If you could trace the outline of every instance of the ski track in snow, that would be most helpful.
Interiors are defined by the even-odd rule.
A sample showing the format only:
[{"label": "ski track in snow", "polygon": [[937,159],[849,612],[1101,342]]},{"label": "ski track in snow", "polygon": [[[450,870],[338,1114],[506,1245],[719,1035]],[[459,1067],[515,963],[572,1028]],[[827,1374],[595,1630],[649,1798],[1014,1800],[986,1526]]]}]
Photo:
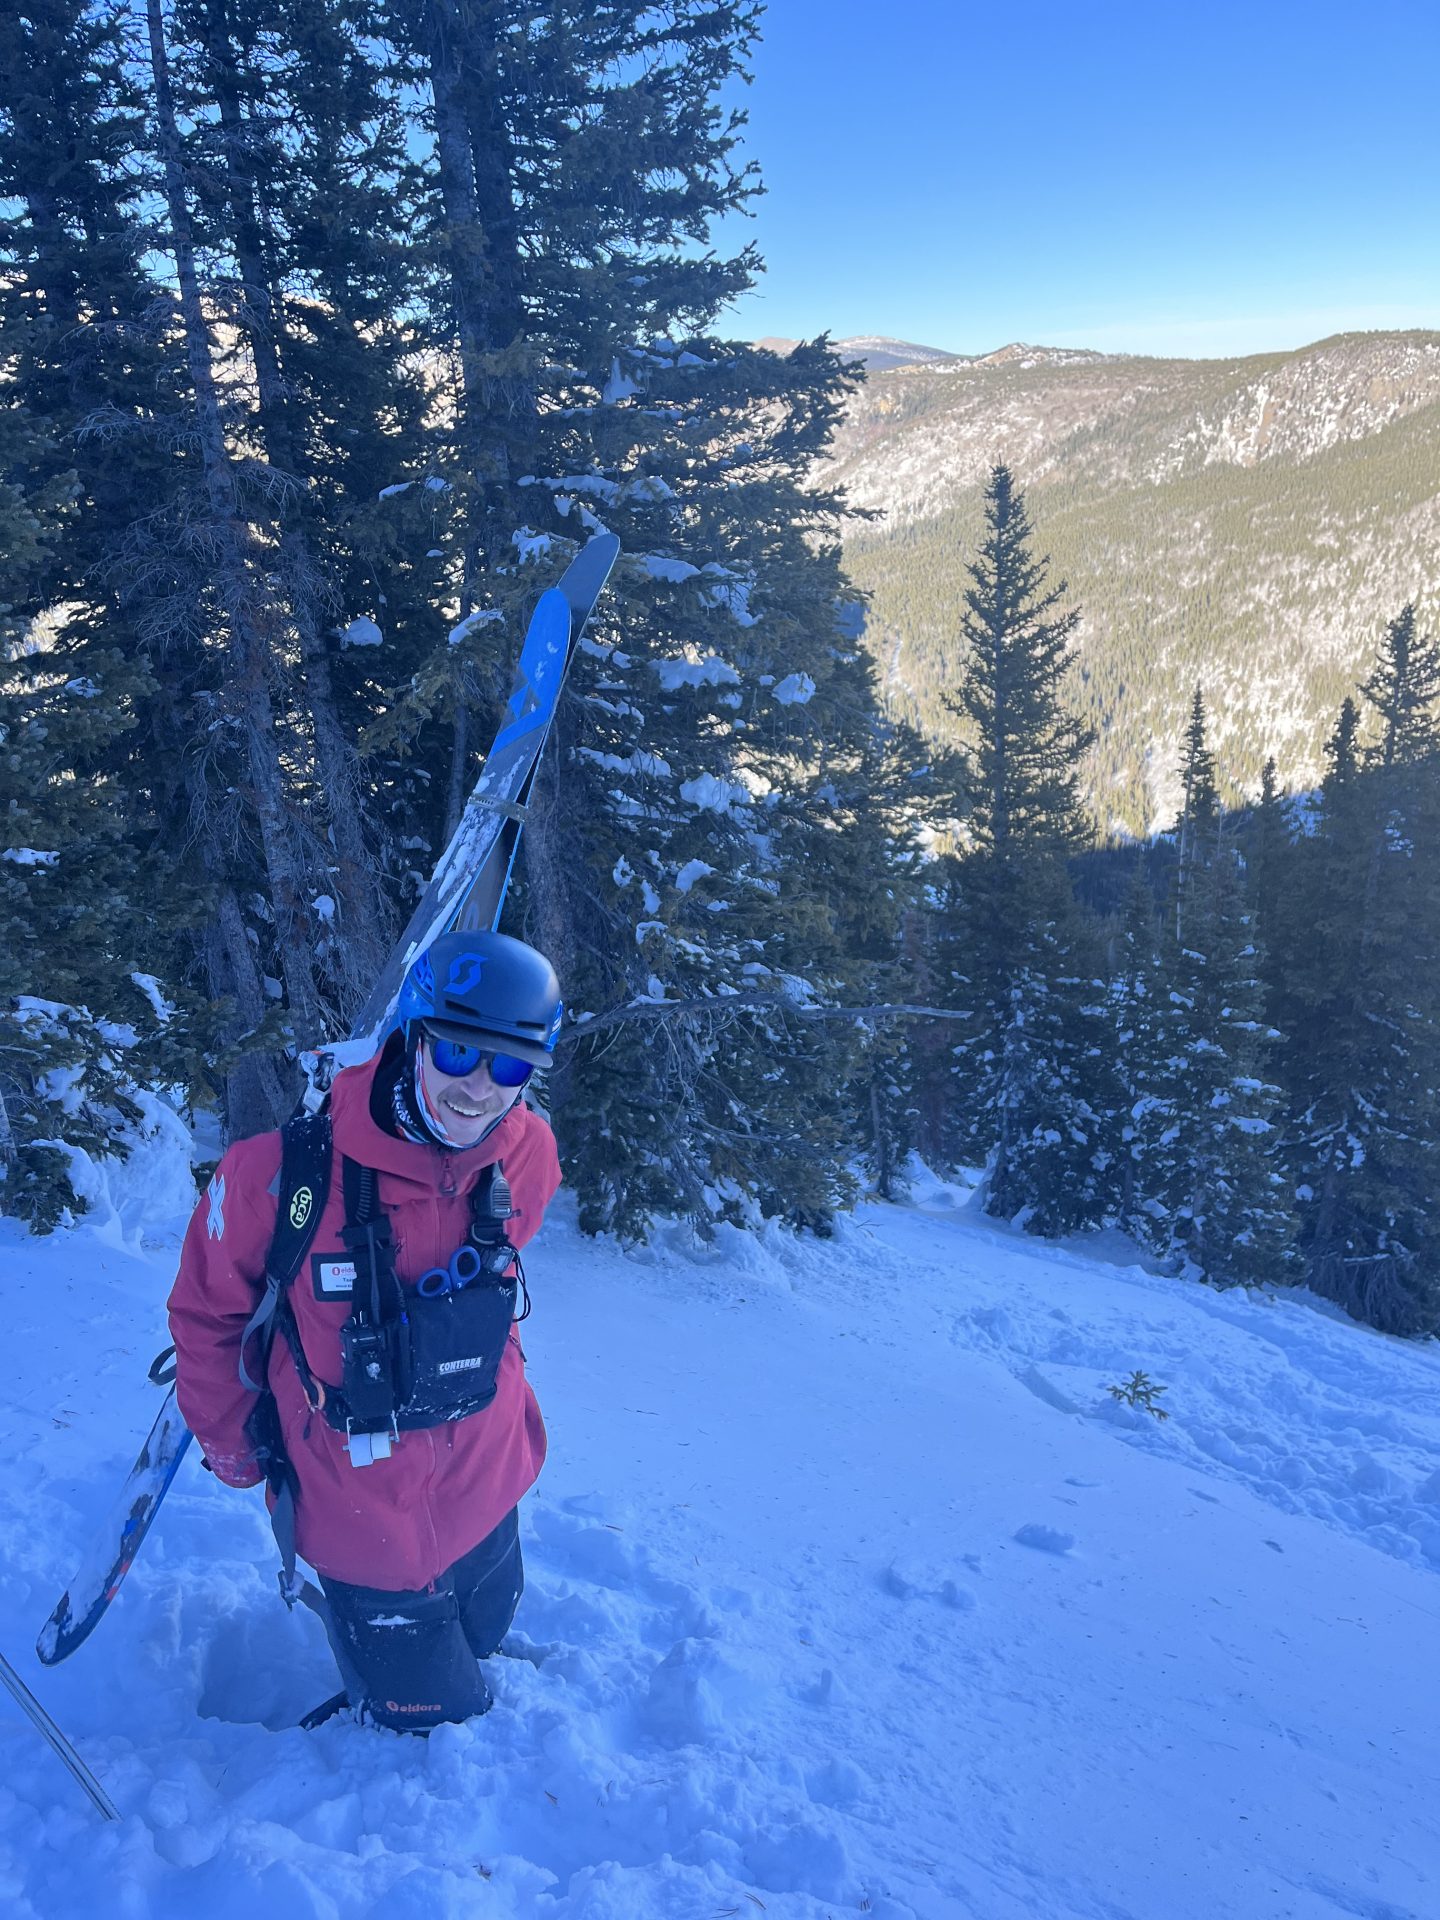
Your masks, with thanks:
[{"label": "ski track in snow", "polygon": [[[3,1648],[100,1777],[123,1819],[102,1824],[18,1712],[0,1712],[0,1914],[12,1918],[269,1920],[697,1920],[758,1913],[794,1920],[1434,1920],[1440,1897],[1433,1805],[1440,1695],[1431,1651],[1440,1614],[1440,1353],[1358,1330],[1315,1303],[1222,1294],[1148,1272],[1120,1242],[1046,1247],[966,1212],[964,1191],[927,1181],[909,1208],[867,1207],[829,1242],[727,1232],[704,1253],[673,1231],[634,1253],[580,1239],[563,1202],[528,1261],[536,1309],[525,1342],[551,1435],[551,1461],[523,1512],[527,1588],[485,1718],[418,1741],[333,1720],[310,1734],[293,1723],[336,1686],[319,1624],[276,1598],[273,1547],[258,1496],[229,1493],[188,1460],[119,1602],[89,1644],[59,1669],[40,1668],[31,1645],[159,1404],[145,1382],[175,1255],[174,1221],[148,1244],[90,1228],[35,1242],[0,1221],[21,1383],[4,1413]],[[1164,1425],[1104,1391],[1139,1368],[1166,1388]]]}]

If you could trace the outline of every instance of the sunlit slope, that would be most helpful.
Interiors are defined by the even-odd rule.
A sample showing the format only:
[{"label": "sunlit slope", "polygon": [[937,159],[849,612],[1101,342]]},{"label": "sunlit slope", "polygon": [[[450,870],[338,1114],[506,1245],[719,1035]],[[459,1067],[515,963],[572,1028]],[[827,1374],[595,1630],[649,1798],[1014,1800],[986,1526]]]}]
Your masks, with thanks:
[{"label": "sunlit slope", "polygon": [[1289,354],[1214,363],[1025,355],[874,375],[849,412],[833,466],[857,506],[881,510],[883,519],[855,525],[846,552],[853,578],[874,596],[869,636],[892,707],[942,735],[954,729],[942,699],[958,673],[958,609],[979,520],[979,487],[991,461],[1005,459],[1025,485],[1041,542],[1084,614],[1074,697],[1101,731],[1092,784],[1102,824],[1146,832],[1172,809],[1177,741],[1194,685],[1205,686],[1224,774],[1238,789],[1254,788],[1266,753],[1275,752],[1284,784],[1309,784],[1339,701],[1366,670],[1381,626],[1409,598],[1433,621],[1440,605],[1440,334],[1350,335]]}]

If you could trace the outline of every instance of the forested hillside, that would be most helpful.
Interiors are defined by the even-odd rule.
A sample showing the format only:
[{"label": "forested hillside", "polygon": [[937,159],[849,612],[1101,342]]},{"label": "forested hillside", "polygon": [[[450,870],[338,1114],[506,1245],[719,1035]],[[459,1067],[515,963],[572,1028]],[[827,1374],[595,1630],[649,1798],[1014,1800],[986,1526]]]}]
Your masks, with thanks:
[{"label": "forested hillside", "polygon": [[[1235,363],[1152,362],[1030,347],[884,370],[906,343],[854,340],[871,378],[820,338],[780,353],[728,338],[724,322],[759,261],[697,245],[758,187],[724,89],[748,68],[758,17],[748,4],[441,0],[376,16],[357,0],[208,0],[204,6],[41,0],[0,27],[0,969],[0,1205],[48,1228],[104,1190],[96,1165],[181,1114],[210,1147],[275,1125],[297,1099],[302,1051],[346,1032],[456,823],[495,730],[531,608],[592,533],[613,532],[624,555],[578,656],[531,793],[504,924],[551,956],[570,1009],[545,1094],[583,1226],[634,1242],[677,1215],[705,1235],[775,1217],[824,1234],[863,1189],[901,1197],[916,1163],[982,1169],[984,1207],[1039,1234],[1119,1225],[1157,1262],[1220,1286],[1308,1282],[1371,1323],[1408,1335],[1440,1330],[1440,996],[1426,957],[1440,944],[1440,646],[1436,643],[1440,336],[1375,334]],[[1098,841],[1165,832],[1173,849],[1100,894],[1074,882]]]},{"label": "forested hillside", "polygon": [[[925,806],[916,785],[884,792],[916,757],[879,719],[867,660],[844,636],[837,502],[810,478],[853,377],[819,347],[781,359],[725,338],[719,320],[757,265],[693,245],[757,187],[721,88],[748,65],[755,9],[688,0],[657,15],[640,0],[543,12],[498,0],[374,12],[349,0],[227,0],[203,6],[46,0],[0,22],[0,381],[0,744],[0,1155],[6,1208],[46,1223],[84,1199],[85,1161],[143,1123],[147,1086],[217,1115],[230,1137],[275,1125],[296,1099],[298,1050],[343,1034],[456,821],[494,730],[531,607],[595,529],[613,530],[626,556],[575,671],[535,792],[507,923],[552,954],[574,1008],[623,1017],[564,1048],[549,1097],[587,1223],[638,1233],[657,1211],[822,1218],[852,1192],[856,1112],[870,1113],[866,1035],[838,1022],[802,1029],[785,1009],[837,994],[865,1002],[894,948],[901,901],[885,884]],[[625,1010],[669,995],[691,1011],[666,1029]]]},{"label": "forested hillside", "polygon": [[1174,817],[1177,749],[1193,687],[1205,687],[1224,793],[1254,797],[1266,756],[1276,755],[1283,785],[1302,790],[1319,779],[1322,746],[1340,697],[1364,668],[1387,617],[1409,599],[1428,617],[1440,607],[1440,335],[1377,334],[1340,337],[1294,353],[1206,363],[1026,350],[874,373],[849,406],[826,478],[845,485],[852,505],[881,516],[847,531],[846,567],[873,597],[868,639],[888,705],[942,739],[954,733],[942,703],[959,678],[958,605],[980,526],[979,495],[991,460],[1004,458],[1025,483],[1048,551],[1080,611],[1073,698],[1100,736],[1085,778],[1103,828],[1143,836]]}]

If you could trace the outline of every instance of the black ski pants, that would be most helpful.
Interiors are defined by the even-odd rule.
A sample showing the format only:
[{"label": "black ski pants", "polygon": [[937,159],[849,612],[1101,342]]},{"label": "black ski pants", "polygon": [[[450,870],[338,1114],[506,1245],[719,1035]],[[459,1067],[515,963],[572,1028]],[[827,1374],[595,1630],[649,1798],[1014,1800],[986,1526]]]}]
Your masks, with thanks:
[{"label": "black ski pants", "polygon": [[446,1721],[461,1721],[487,1711],[493,1700],[477,1662],[493,1654],[511,1625],[524,1584],[516,1508],[490,1534],[424,1591],[390,1591],[356,1586],[320,1576],[329,1611],[329,1637],[350,1702],[381,1727],[420,1732]]}]

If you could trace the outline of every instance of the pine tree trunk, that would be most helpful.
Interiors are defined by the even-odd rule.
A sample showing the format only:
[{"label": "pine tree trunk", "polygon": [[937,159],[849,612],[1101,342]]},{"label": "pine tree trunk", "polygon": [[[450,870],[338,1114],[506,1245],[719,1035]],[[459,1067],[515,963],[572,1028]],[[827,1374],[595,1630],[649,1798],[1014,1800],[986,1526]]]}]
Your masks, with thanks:
[{"label": "pine tree trunk", "polygon": [[[205,969],[215,994],[233,1000],[238,1017],[238,1036],[257,1029],[266,1011],[264,991],[234,888],[226,887],[221,894],[216,917],[204,940]],[[243,1138],[275,1128],[294,1104],[295,1088],[286,1087],[272,1055],[255,1051],[241,1055],[226,1071],[224,1091],[226,1131],[230,1140]]]},{"label": "pine tree trunk", "polygon": [[872,1138],[875,1145],[877,1172],[876,1189],[878,1197],[888,1202],[892,1199],[893,1175],[888,1130],[885,1128],[878,1080],[872,1075],[870,1089]]},{"label": "pine tree trunk", "polygon": [[[506,562],[516,522],[511,503],[511,446],[532,439],[536,400],[529,384],[518,376],[497,376],[490,356],[519,342],[523,325],[510,141],[501,107],[495,49],[498,25],[493,7],[472,8],[463,20],[456,0],[426,0],[422,27],[434,106],[437,157],[446,232],[448,266],[460,361],[458,440],[473,486],[470,532],[465,544],[460,607],[461,620],[477,608],[484,575]],[[461,689],[457,697],[445,829],[448,837],[458,822],[469,788],[470,715]]]},{"label": "pine tree trunk", "polygon": [[[335,959],[347,1018],[364,1002],[388,954],[390,920],[364,834],[363,785],[358,758],[339,721],[322,609],[323,585],[303,523],[303,499],[286,495],[278,509],[282,566],[299,645],[315,760],[315,787],[324,804],[338,865]],[[235,59],[229,40],[223,0],[214,0],[207,19],[206,42],[225,141],[226,164],[233,216],[235,256],[241,279],[244,324],[256,367],[259,430],[269,464],[303,488],[308,481],[287,406],[277,341],[277,303],[270,275],[248,153]]]},{"label": "pine tree trunk", "polygon": [[1313,1216],[1313,1225],[1309,1234],[1307,1251],[1312,1267],[1319,1268],[1332,1259],[1339,1261],[1341,1250],[1336,1242],[1341,1193],[1340,1169],[1332,1146],[1329,1151]]},{"label": "pine tree trunk", "polygon": [[194,393],[194,416],[209,515],[217,545],[216,586],[226,616],[235,709],[241,718],[250,789],[275,917],[278,958],[297,1034],[318,1037],[323,1031],[322,1007],[312,967],[305,881],[297,834],[288,816],[269,683],[272,662],[265,628],[276,622],[279,611],[256,589],[265,572],[251,532],[238,511],[200,293],[159,1],[146,0],[159,138],[188,365]]},{"label": "pine tree trunk", "polygon": [[1136,1202],[1136,1164],[1133,1152],[1127,1147],[1123,1170],[1119,1208],[1119,1220],[1125,1231],[1132,1233]]},{"label": "pine tree trunk", "polygon": [[[459,612],[462,622],[475,610],[485,545],[487,449],[480,422],[480,369],[487,342],[482,320],[485,241],[481,233],[460,75],[460,38],[453,8],[442,0],[433,0],[424,12],[435,119],[437,158],[447,236],[449,273],[460,357],[460,390],[457,424],[461,453],[473,483],[471,522],[464,546]],[[444,829],[447,840],[458,825],[469,783],[469,715],[462,685],[457,685]]]},{"label": "pine tree trunk", "polygon": [[[179,842],[198,841],[205,871],[219,877],[227,866],[225,830],[197,759],[184,751],[185,724],[175,705],[172,689],[162,686],[150,716],[156,739],[155,761],[161,771],[155,788],[159,818],[172,824]],[[219,1038],[222,1050],[229,1052],[257,1030],[269,1010],[260,968],[234,886],[227,882],[219,888],[213,918],[196,944],[211,1001],[231,1003],[235,1012]],[[256,1050],[240,1054],[225,1071],[221,1090],[225,1136],[230,1141],[273,1129],[295,1105],[299,1086],[286,1077],[274,1055]]]}]

